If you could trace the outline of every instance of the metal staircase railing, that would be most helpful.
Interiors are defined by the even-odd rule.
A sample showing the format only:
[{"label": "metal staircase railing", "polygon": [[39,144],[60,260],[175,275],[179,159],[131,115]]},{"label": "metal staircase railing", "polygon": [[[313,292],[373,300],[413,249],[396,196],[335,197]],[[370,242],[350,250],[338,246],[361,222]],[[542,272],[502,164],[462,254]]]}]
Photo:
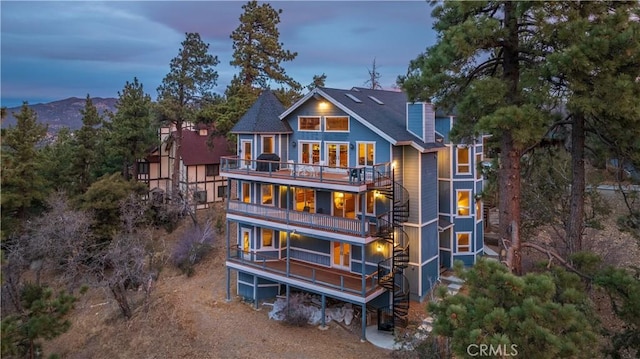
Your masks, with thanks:
[{"label": "metal staircase railing", "polygon": [[408,317],[410,289],[409,282],[403,271],[408,267],[409,259],[409,240],[407,235],[404,231],[402,223],[407,221],[409,216],[409,193],[404,187],[395,181],[395,172],[391,171],[391,178],[378,177],[374,189],[391,201],[392,205],[391,211],[384,217],[378,219],[378,229],[377,236],[392,245],[392,255],[378,263],[378,284],[391,292],[391,305],[378,309],[378,330],[392,331],[396,327],[406,327],[408,323]]}]

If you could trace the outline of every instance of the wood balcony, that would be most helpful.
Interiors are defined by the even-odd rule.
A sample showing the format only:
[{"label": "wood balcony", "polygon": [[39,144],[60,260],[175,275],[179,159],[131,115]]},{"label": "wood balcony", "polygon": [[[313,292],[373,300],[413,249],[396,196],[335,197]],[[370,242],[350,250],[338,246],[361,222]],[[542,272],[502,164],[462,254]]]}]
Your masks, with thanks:
[{"label": "wood balcony", "polygon": [[331,291],[338,296],[348,296],[352,299],[357,298],[358,302],[364,303],[385,291],[378,283],[377,272],[365,275],[361,275],[354,273],[313,264],[293,259],[281,259],[251,251],[244,251],[236,245],[230,247],[227,258],[227,266],[237,269],[255,273],[259,276],[282,283],[287,283],[297,286],[307,286],[306,289],[327,291]]},{"label": "wood balcony", "polygon": [[338,168],[321,164],[298,163],[291,161],[247,160],[242,159],[237,156],[222,156],[221,161],[220,175],[230,178],[243,178],[247,176],[268,178],[288,181],[295,180],[344,185],[359,186],[372,184],[382,180],[390,178],[391,168],[391,163],[383,163],[371,166],[342,167]]},{"label": "wood balcony", "polygon": [[230,200],[227,204],[227,214],[234,214],[259,219],[264,219],[285,225],[295,225],[313,229],[341,233],[347,235],[362,237],[367,237],[373,235],[377,225],[361,218],[345,218],[323,214],[300,211],[290,210],[273,206],[268,206],[250,203],[246,203],[235,200]]}]

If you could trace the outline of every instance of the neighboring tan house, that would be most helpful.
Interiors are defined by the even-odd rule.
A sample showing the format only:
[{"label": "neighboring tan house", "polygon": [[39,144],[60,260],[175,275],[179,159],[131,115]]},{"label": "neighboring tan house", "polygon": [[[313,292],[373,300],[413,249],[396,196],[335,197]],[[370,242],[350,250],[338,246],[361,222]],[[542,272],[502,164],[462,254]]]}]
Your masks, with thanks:
[{"label": "neighboring tan house", "polygon": [[[482,139],[466,144],[454,144],[449,141],[449,133],[455,117],[438,115],[430,103],[410,102],[404,92],[354,88],[350,90],[317,87],[288,109],[284,109],[271,91],[265,91],[231,131],[238,136],[238,156],[222,157],[221,174],[228,180],[227,223],[227,298],[231,296],[231,271],[237,272],[237,294],[255,303],[294,290],[302,290],[320,295],[323,312],[327,297],[351,303],[365,312],[375,313],[379,330],[389,331],[407,325],[410,301],[424,301],[440,277],[441,271],[452,266],[454,259],[471,266],[483,252],[483,221],[481,200],[482,178],[475,168],[483,158]],[[362,315],[362,339],[366,337],[367,316]]]},{"label": "neighboring tan house", "polygon": [[[225,178],[220,175],[221,156],[228,156],[233,153],[225,136],[210,137],[210,128],[203,125],[194,126],[189,124],[183,129],[182,148],[182,155],[180,159],[180,179],[179,187],[182,193],[188,194],[198,209],[208,208],[211,203],[222,201],[226,198],[227,187]],[[162,127],[159,132],[160,138],[160,146],[152,150],[148,156],[138,162],[138,180],[147,183],[151,194],[155,196],[163,196],[171,191],[173,164],[175,156],[175,148],[171,137],[176,134],[167,127]]]}]

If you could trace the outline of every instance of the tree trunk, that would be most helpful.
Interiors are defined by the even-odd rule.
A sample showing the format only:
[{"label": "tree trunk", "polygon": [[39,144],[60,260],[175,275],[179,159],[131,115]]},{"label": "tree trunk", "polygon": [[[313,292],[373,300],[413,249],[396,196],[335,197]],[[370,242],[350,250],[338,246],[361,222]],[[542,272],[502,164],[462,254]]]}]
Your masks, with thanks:
[{"label": "tree trunk", "polygon": [[521,179],[520,162],[520,153],[515,149],[510,133],[503,135],[501,146],[501,167],[499,173],[499,186],[501,191],[499,202],[499,233],[503,241],[508,241],[506,260],[506,265],[511,272],[517,274],[521,274],[521,243],[519,235],[520,217],[520,183]]},{"label": "tree trunk", "polygon": [[126,292],[122,283],[114,283],[110,284],[110,288],[113,295],[120,308],[123,315],[129,320],[132,316],[132,311],[129,305],[127,295],[126,297]]},{"label": "tree trunk", "polygon": [[171,178],[172,182],[172,195],[174,199],[179,195],[180,166],[181,155],[182,151],[182,133],[183,135],[182,121],[175,121],[176,128],[174,140],[175,151],[174,149],[173,169]]},{"label": "tree trunk", "polygon": [[568,255],[573,254],[582,250],[582,235],[584,228],[584,206],[585,178],[584,153],[585,151],[585,120],[583,114],[575,114],[573,120],[571,134],[571,160],[572,172],[570,202],[570,214],[566,226],[566,240]]},{"label": "tree trunk", "polygon": [[[513,273],[521,274],[521,246],[519,234],[520,218],[521,181],[520,162],[521,152],[514,141],[510,130],[504,130],[501,141],[501,169],[499,175],[500,194],[499,209],[500,224],[499,231],[501,238],[510,242],[506,260],[508,269]],[[503,78],[508,88],[506,100],[507,105],[519,106],[521,101],[519,94],[519,78],[520,74],[519,67],[519,47],[518,16],[515,8],[517,4],[506,1],[504,5],[504,24],[506,31],[503,52]],[[518,124],[514,122],[513,127],[517,128]]]}]

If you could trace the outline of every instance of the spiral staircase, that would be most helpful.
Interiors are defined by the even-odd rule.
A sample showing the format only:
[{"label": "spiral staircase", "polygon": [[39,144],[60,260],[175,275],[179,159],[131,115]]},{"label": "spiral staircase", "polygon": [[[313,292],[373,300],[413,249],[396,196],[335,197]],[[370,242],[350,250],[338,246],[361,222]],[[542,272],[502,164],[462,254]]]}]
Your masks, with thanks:
[{"label": "spiral staircase", "polygon": [[409,240],[407,235],[404,231],[402,223],[407,222],[409,215],[409,193],[404,187],[395,181],[395,172],[391,171],[391,178],[379,178],[376,182],[374,189],[390,200],[392,206],[390,211],[384,216],[378,219],[377,236],[390,244],[393,249],[390,257],[378,262],[378,284],[391,292],[391,305],[377,309],[378,319],[378,330],[391,331],[397,327],[406,327],[408,323],[408,317],[410,289],[408,280],[404,274],[404,270],[408,267],[409,259]]}]

